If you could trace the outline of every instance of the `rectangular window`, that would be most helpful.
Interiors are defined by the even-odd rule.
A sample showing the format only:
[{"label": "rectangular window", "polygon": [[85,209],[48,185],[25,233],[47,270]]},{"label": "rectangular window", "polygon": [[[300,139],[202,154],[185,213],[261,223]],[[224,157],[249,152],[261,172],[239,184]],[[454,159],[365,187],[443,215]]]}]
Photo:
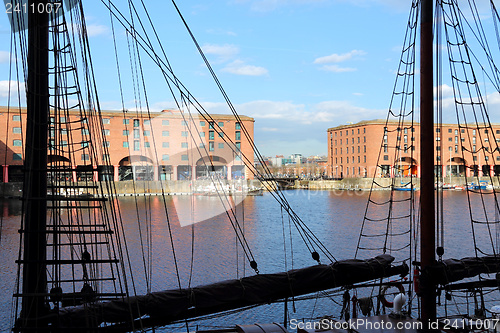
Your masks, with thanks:
[{"label": "rectangular window", "polygon": [[224,122],[218,122],[218,126],[221,127],[225,126],[224,125]]},{"label": "rectangular window", "polygon": [[[473,137],[473,141],[472,139],[473,144],[476,144],[476,137]],[[457,140],[455,140],[456,142],[454,143],[457,143]]]},{"label": "rectangular window", "polygon": [[476,130],[474,128],[473,132],[473,135],[476,135]]},{"label": "rectangular window", "polygon": [[123,132],[122,132],[124,136],[128,136],[129,134],[129,130],[123,130]]},{"label": "rectangular window", "polygon": [[[102,121],[103,124],[110,124],[110,119],[108,118],[103,118]],[[61,117],[61,123],[64,123],[65,122],[65,118],[64,117],[64,122],[63,119],[62,121],[63,117]]]},{"label": "rectangular window", "polygon": [[22,146],[22,140],[13,140],[13,146]]},{"label": "rectangular window", "polygon": [[110,142],[108,141],[104,141],[103,144],[104,147],[110,147]]},{"label": "rectangular window", "polygon": [[436,132],[439,133],[440,132],[440,128],[436,128]]},{"label": "rectangular window", "polygon": [[13,127],[13,133],[16,134],[22,134],[22,130],[21,127]]},{"label": "rectangular window", "polygon": [[184,137],[188,137],[188,131],[181,131],[181,136]]},{"label": "rectangular window", "polygon": [[224,137],[224,133],[223,132],[219,132],[218,135],[219,137],[223,138]]},{"label": "rectangular window", "polygon": [[384,155],[383,159],[386,161],[390,160],[389,159],[388,155]]},{"label": "rectangular window", "polygon": [[218,143],[218,148],[220,149],[224,149],[224,143]]},{"label": "rectangular window", "polygon": [[162,136],[165,137],[169,136],[169,131],[162,131]]},{"label": "rectangular window", "polygon": [[133,122],[133,127],[139,127],[140,125],[140,120],[138,119],[134,119]]},{"label": "rectangular window", "polygon": [[82,154],[81,156],[81,160],[86,161],[90,160],[89,159],[89,155],[87,154]]},{"label": "rectangular window", "polygon": [[214,129],[214,122],[209,122],[209,129]]},{"label": "rectangular window", "polygon": [[14,153],[13,156],[13,160],[22,160],[22,154],[16,153]]},{"label": "rectangular window", "polygon": [[84,128],[81,130],[82,134],[83,135],[89,135],[89,130],[85,128]]},{"label": "rectangular window", "polygon": [[360,146],[358,146],[358,153],[360,153]]},{"label": "rectangular window", "polygon": [[62,147],[66,147],[68,145],[67,141],[63,140],[62,142],[61,140],[61,145]]},{"label": "rectangular window", "polygon": [[169,142],[162,142],[162,148],[169,148]]},{"label": "rectangular window", "polygon": [[366,146],[364,146],[364,153],[366,153]]},{"label": "rectangular window", "polygon": [[140,130],[138,128],[134,128],[133,131],[133,135],[134,139],[139,139],[140,137]]},{"label": "rectangular window", "polygon": [[123,119],[123,123],[124,125],[128,125],[129,123],[129,119]]},{"label": "rectangular window", "polygon": [[458,153],[458,145],[455,145],[455,153]]},{"label": "rectangular window", "polygon": [[203,127],[205,126],[205,121],[200,121],[200,126]]},{"label": "rectangular window", "polygon": [[15,121],[21,121],[21,116],[19,115],[13,115],[12,120]]},{"label": "rectangular window", "polygon": [[103,160],[109,162],[110,158],[109,154],[103,154]]},{"label": "rectangular window", "polygon": [[404,135],[404,143],[407,143],[408,142],[408,138],[407,135]]},{"label": "rectangular window", "polygon": [[214,140],[214,131],[209,131],[209,140]]},{"label": "rectangular window", "polygon": [[452,133],[452,129],[450,129],[452,128],[448,129],[448,133]]},{"label": "rectangular window", "polygon": [[187,121],[183,120],[181,122],[182,127],[183,126],[187,126]]},{"label": "rectangular window", "polygon": [[150,119],[146,119],[143,121],[143,125],[150,125]]},{"label": "rectangular window", "polygon": [[146,148],[150,148],[150,142],[149,141],[145,141],[144,143],[144,147]]},{"label": "rectangular window", "polygon": [[241,143],[240,142],[236,142],[235,145],[237,149],[237,151],[240,151],[241,149]]},{"label": "rectangular window", "polygon": [[210,141],[209,144],[209,151],[214,151],[214,142]]},{"label": "rectangular window", "polygon": [[162,120],[162,125],[164,126],[168,126],[169,124],[169,120]]},{"label": "rectangular window", "polygon": [[186,154],[182,155],[181,156],[181,160],[186,161],[190,160],[188,159],[188,155]]},{"label": "rectangular window", "polygon": [[236,131],[235,134],[235,140],[237,141],[241,140],[241,133],[240,131]]},{"label": "rectangular window", "polygon": [[205,132],[199,132],[200,137],[205,137]]},{"label": "rectangular window", "polygon": [[123,147],[125,148],[129,148],[129,142],[127,141],[123,141]]},{"label": "rectangular window", "polygon": [[150,131],[148,130],[144,130],[143,133],[144,136],[150,136]]},{"label": "rectangular window", "polygon": [[140,149],[140,141],[138,140],[134,140],[134,151],[139,151]]},{"label": "rectangular window", "polygon": [[454,141],[453,140],[452,137],[449,137],[448,140],[450,142]]},{"label": "rectangular window", "polygon": [[[235,128],[236,130],[240,130],[241,128],[241,126],[239,122],[236,122],[235,124]],[[336,136],[336,133],[335,134]]]},{"label": "rectangular window", "polygon": [[[436,146],[436,151],[440,151],[441,150],[441,146]],[[406,151],[406,150],[405,149],[405,151]]]},{"label": "rectangular window", "polygon": [[205,148],[205,144],[204,143],[200,143],[199,146],[199,148],[204,149]]},{"label": "rectangular window", "polygon": [[188,143],[186,142],[181,142],[181,148],[188,148]]},{"label": "rectangular window", "polygon": [[383,149],[385,154],[386,153],[388,152],[388,148],[387,144],[384,144]]},{"label": "rectangular window", "polygon": [[167,154],[163,154],[162,157],[162,161],[168,161],[169,159],[169,155]]},{"label": "rectangular window", "polygon": [[103,132],[104,137],[105,136],[109,136],[110,134],[110,130],[108,129],[104,129]]},{"label": "rectangular window", "polygon": [[81,145],[82,148],[85,148],[89,146],[89,142],[85,141],[86,142],[82,142]]},{"label": "rectangular window", "polygon": [[366,156],[364,156],[364,163],[366,163]]},{"label": "rectangular window", "polygon": [[[455,143],[458,143],[458,136],[455,136]],[[475,138],[473,140],[475,143]]]}]

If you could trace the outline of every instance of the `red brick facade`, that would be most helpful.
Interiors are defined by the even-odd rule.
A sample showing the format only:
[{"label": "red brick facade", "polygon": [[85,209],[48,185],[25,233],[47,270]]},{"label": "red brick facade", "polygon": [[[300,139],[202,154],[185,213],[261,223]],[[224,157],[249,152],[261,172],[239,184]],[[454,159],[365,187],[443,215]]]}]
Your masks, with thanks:
[{"label": "red brick facade", "polygon": [[[253,174],[244,166],[243,161],[253,165],[253,150],[249,142],[253,139],[254,119],[242,115],[238,120],[232,115],[210,115],[212,119],[207,119],[173,110],[165,110],[160,113],[153,113],[149,116],[143,113],[114,111],[102,111],[102,125],[97,121],[97,116],[89,114],[85,117],[75,112],[70,112],[63,115],[52,115],[49,136],[49,163],[64,163],[75,168],[91,164],[98,172],[94,171],[94,178],[113,177],[114,180],[178,180],[207,177],[210,173],[224,179],[239,178],[253,178]],[[9,109],[0,106],[0,160],[3,167],[1,179],[5,182],[20,180],[22,176],[23,154],[26,120],[26,109]],[[105,147],[106,153],[99,155],[87,145],[90,139]],[[98,128],[102,135],[91,134],[90,128]],[[104,161],[108,161],[112,168],[106,168]],[[71,155],[69,147],[73,147]]]},{"label": "red brick facade", "polygon": [[[327,129],[328,139],[328,161],[327,172],[330,177],[340,178],[347,177],[383,177],[406,176],[412,175],[420,177],[420,151],[419,144],[420,128],[418,123],[401,125],[396,122],[391,122],[386,125],[385,120],[373,120],[335,127]],[[443,124],[435,129],[435,173],[441,172],[443,176],[473,176],[500,175],[500,153],[497,147],[500,140],[500,125],[493,125],[491,129],[482,124],[460,128],[456,125],[450,124]]]}]

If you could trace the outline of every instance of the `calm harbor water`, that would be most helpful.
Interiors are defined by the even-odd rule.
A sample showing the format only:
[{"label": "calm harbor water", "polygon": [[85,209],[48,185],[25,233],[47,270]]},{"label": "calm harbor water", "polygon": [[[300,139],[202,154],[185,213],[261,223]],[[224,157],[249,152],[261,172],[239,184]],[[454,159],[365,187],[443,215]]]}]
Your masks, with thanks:
[{"label": "calm harbor water", "polygon": [[[219,198],[202,196],[177,196],[167,198],[166,206],[169,214],[181,285],[185,287],[189,285],[194,286],[254,274],[238,245],[233,228],[229,222],[226,214],[212,210]],[[242,203],[236,206],[235,211],[247,241],[261,273],[270,273],[308,266],[315,264],[300,237],[292,230],[292,238],[290,242],[289,221],[271,195],[267,192],[264,196],[246,197]],[[337,260],[353,258],[368,197],[368,192],[340,191],[297,191],[284,191],[289,203],[307,225],[321,240]],[[155,291],[179,287],[162,197],[119,198],[120,208],[137,287],[140,294],[146,291],[146,285],[142,282],[145,272],[138,234],[137,213],[143,230],[148,227],[152,232],[151,258],[145,261],[151,263],[151,290]],[[2,217],[2,228],[0,266],[0,331],[8,331],[12,316],[11,304],[17,268],[15,264],[18,250],[21,202],[17,200],[0,201],[0,213]],[[458,258],[473,255],[473,245],[470,228],[467,196],[465,192],[448,191],[443,194],[445,199],[444,214],[446,228],[445,239],[446,257]],[[248,311],[201,322],[206,327],[235,324],[247,324],[283,321],[284,304],[273,304],[252,309]],[[330,314],[339,315],[340,311],[337,304],[327,299],[295,302],[296,313],[289,307],[290,317],[299,319]],[[472,207],[481,214],[482,208],[481,203],[472,201]],[[186,327],[182,324],[168,329],[185,331]],[[388,192],[382,191],[372,194],[376,197],[386,196]],[[203,215],[206,211],[212,211],[210,219]],[[487,234],[478,236],[488,239]],[[289,247],[293,242],[293,252]],[[185,212],[196,212],[190,215]]]}]

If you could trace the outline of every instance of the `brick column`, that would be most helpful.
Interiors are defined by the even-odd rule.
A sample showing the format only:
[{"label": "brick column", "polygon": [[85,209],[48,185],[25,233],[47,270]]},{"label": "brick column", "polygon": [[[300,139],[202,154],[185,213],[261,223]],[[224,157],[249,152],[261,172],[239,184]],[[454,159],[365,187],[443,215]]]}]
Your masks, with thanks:
[{"label": "brick column", "polygon": [[115,182],[119,181],[119,165],[114,165],[113,168],[114,168],[113,173],[113,179]]},{"label": "brick column", "polygon": [[157,165],[153,165],[153,179],[154,181],[158,181],[159,179],[159,166]]},{"label": "brick column", "polygon": [[170,180],[177,180],[178,178],[178,172],[177,170],[178,166],[174,165],[172,165],[172,179]]},{"label": "brick column", "polygon": [[8,183],[8,165],[3,165],[3,181],[4,183]]}]

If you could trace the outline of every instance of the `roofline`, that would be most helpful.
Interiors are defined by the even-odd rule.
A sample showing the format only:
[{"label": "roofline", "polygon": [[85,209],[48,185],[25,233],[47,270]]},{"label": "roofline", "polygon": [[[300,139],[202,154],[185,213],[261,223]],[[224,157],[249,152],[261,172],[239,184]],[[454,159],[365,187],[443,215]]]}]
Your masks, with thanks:
[{"label": "roofline", "polygon": [[[169,115],[166,117],[173,118],[183,118],[182,113],[178,110],[173,110],[151,111],[150,113],[142,112],[137,112],[132,110],[128,110],[124,112],[121,110],[101,110],[101,116],[107,116],[114,117],[118,116],[130,118],[149,118],[150,114],[152,119],[162,115]],[[11,107],[4,106],[0,106],[0,113],[7,112],[19,112],[23,114],[27,112],[26,107],[11,106]],[[237,118],[233,115],[225,114],[210,114],[208,115],[216,120],[234,120]],[[243,121],[248,121],[255,122],[255,119],[251,117],[243,115],[239,115],[239,118]],[[79,112],[76,110],[69,110],[70,114]],[[203,118],[201,115],[198,117]]]},{"label": "roofline", "polygon": [[[392,125],[397,125],[401,122],[395,120],[375,119],[373,120],[363,120],[357,123],[346,124],[333,127],[327,129],[327,132],[349,128],[354,128],[362,126],[375,125],[383,125],[387,124]],[[449,127],[457,127],[457,124],[448,123],[444,123],[440,126]],[[483,123],[471,123],[468,125],[485,126],[489,126],[489,124]],[[419,127],[421,123],[417,122],[413,122],[413,125]],[[500,123],[491,123],[491,126],[500,126]],[[438,124],[434,124],[435,127]],[[408,122],[404,124],[409,124]]]}]

